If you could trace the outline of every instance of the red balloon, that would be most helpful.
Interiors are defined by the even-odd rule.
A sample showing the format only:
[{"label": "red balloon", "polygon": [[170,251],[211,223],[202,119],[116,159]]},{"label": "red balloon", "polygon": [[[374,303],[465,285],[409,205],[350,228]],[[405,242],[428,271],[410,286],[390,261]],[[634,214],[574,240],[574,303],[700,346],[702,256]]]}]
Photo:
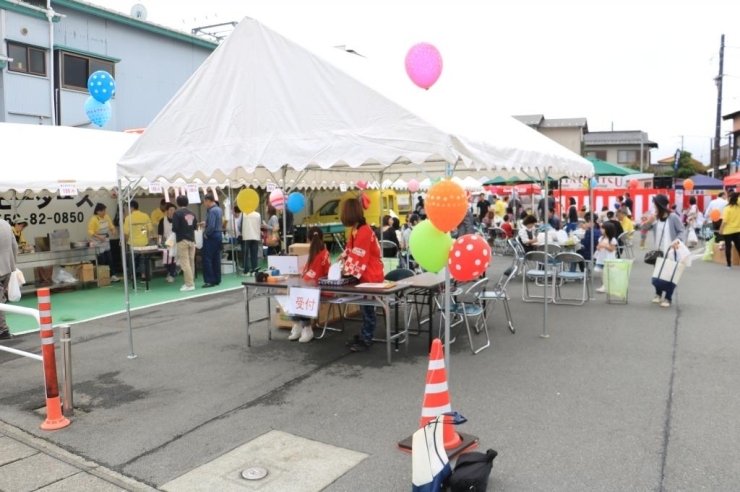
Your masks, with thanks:
[{"label": "red balloon", "polygon": [[486,271],[490,264],[491,258],[491,249],[489,245],[482,237],[475,234],[469,234],[457,238],[451,247],[448,262],[448,266],[452,277],[458,281],[465,282],[476,279]]},{"label": "red balloon", "polygon": [[629,188],[632,189],[637,189],[638,187],[638,181],[635,179],[631,179],[629,182]]}]

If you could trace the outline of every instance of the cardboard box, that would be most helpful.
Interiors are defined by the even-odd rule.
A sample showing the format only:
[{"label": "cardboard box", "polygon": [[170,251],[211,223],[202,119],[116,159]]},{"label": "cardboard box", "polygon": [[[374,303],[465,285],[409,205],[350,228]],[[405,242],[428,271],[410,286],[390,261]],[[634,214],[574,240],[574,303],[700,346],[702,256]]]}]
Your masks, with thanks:
[{"label": "cardboard box", "polygon": [[98,286],[99,287],[107,286],[111,284],[110,273],[110,267],[106,265],[102,266],[98,266],[97,270],[97,274]]},{"label": "cardboard box", "polygon": [[232,274],[236,271],[234,269],[234,265],[230,260],[226,260],[225,263],[222,259],[221,267],[221,271],[222,275]]},{"label": "cardboard box", "polygon": [[[726,253],[724,250],[720,250],[720,244],[715,244],[713,254],[713,262],[726,266]],[[740,256],[732,244],[725,246],[732,248],[732,256],[731,262],[733,266],[740,266]]]},{"label": "cardboard box", "polygon": [[83,263],[80,269],[80,273],[78,279],[83,282],[91,282],[95,281],[95,269],[93,263]]},{"label": "cardboard box", "polygon": [[279,270],[281,275],[297,275],[301,274],[308,260],[308,255],[288,255],[284,256],[268,256],[268,269],[275,269]]},{"label": "cardboard box", "polygon": [[[273,316],[273,323],[275,327],[280,328],[291,329],[294,323],[284,311],[279,306]],[[319,309],[318,318],[314,319],[313,325],[315,328],[322,327],[328,312],[332,305],[327,302],[321,302]],[[344,305],[335,305],[332,310],[332,315],[329,319],[329,324],[340,321],[339,308],[344,308]],[[358,316],[360,312],[360,306],[356,305],[348,304],[345,316]]]},{"label": "cardboard box", "polygon": [[297,243],[289,245],[289,251],[290,255],[308,255],[309,253],[310,244],[306,243]]}]

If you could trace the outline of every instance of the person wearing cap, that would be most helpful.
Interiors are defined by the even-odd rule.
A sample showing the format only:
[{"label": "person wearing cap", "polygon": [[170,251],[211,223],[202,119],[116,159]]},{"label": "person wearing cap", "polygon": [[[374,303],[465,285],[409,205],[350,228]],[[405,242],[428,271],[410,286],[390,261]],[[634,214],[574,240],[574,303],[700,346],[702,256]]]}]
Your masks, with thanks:
[{"label": "person wearing cap", "polygon": [[28,219],[24,218],[25,217],[16,216],[13,221],[12,231],[16,240],[17,246],[21,247],[26,245],[26,240],[22,233],[23,230],[27,227],[29,223]]},{"label": "person wearing cap", "polygon": [[[685,241],[685,230],[682,219],[674,212],[670,211],[668,195],[663,194],[658,194],[653,199],[653,204],[655,208],[655,213],[646,220],[643,226],[652,228],[655,239],[656,237],[655,249],[662,251],[665,258],[668,251],[672,246],[675,240]],[[655,288],[656,294],[652,302],[666,308],[671,306],[673,292],[675,288],[675,284],[663,281],[654,277],[651,282]]]},{"label": "person wearing cap", "polygon": [[208,192],[204,197],[204,203],[207,208],[206,221],[200,225],[204,226],[202,256],[202,265],[204,281],[203,288],[207,288],[219,285],[221,282],[221,261],[222,239],[222,228],[223,212],[216,202],[214,195]]}]

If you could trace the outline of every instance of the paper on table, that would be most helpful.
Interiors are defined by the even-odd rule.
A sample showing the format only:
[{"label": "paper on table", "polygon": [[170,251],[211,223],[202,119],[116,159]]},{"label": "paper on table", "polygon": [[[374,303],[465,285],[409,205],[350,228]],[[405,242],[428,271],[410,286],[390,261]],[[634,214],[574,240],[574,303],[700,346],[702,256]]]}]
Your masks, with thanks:
[{"label": "paper on table", "polygon": [[342,267],[341,263],[336,263],[331,265],[328,274],[328,279],[334,281],[340,280],[341,279],[341,275]]},{"label": "paper on table", "polygon": [[391,282],[384,282],[382,283],[364,283],[358,284],[354,287],[360,288],[373,289],[382,289],[389,288],[395,285],[395,283]]}]

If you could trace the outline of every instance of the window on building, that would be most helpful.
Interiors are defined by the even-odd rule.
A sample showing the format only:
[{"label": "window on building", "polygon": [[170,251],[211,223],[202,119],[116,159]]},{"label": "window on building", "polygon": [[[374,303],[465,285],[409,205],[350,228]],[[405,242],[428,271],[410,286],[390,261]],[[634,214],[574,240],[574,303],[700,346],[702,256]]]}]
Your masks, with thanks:
[{"label": "window on building", "polygon": [[619,150],[618,153],[618,164],[632,164],[638,162],[638,151],[634,150]]},{"label": "window on building", "polygon": [[13,61],[9,63],[8,67],[10,71],[30,74],[42,76],[46,76],[46,51],[42,49],[16,43],[8,42],[8,55]]},{"label": "window on building", "polygon": [[74,54],[62,52],[62,87],[69,89],[87,91],[87,82],[90,75],[99,70],[103,70],[115,77],[114,69],[116,65],[112,62],[82,55]]},{"label": "window on building", "polygon": [[39,8],[47,8],[47,1],[45,0],[23,0],[23,2]]}]

